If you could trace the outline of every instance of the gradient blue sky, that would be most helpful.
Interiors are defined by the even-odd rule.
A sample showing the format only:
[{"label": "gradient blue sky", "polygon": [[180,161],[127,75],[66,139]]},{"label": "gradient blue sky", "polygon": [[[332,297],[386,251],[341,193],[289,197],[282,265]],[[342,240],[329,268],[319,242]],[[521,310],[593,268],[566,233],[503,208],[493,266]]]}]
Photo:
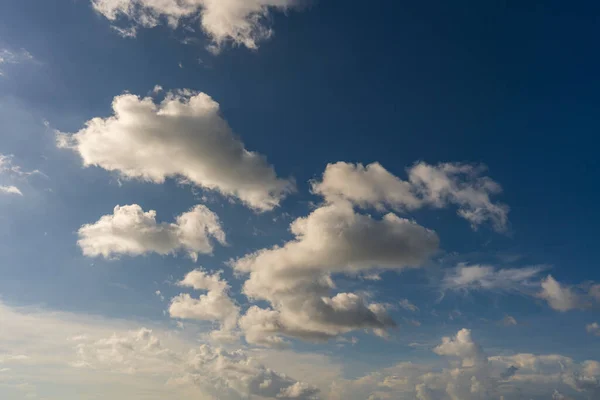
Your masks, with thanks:
[{"label": "gradient blue sky", "polygon": [[[404,362],[427,365],[444,376],[444,368],[470,368],[463,353],[440,350],[443,336],[461,344],[460,329],[483,348],[487,357],[560,354],[573,362],[556,374],[523,366],[500,386],[490,375],[486,394],[472,394],[472,399],[591,399],[600,394],[600,364],[585,364],[586,360],[600,360],[598,316],[600,271],[597,267],[598,187],[598,103],[600,59],[598,49],[600,7],[597,2],[451,2],[357,1],[319,0],[283,11],[272,7],[262,23],[274,32],[254,49],[226,40],[217,54],[207,48],[216,39],[194,19],[171,28],[161,20],[157,27],[138,27],[135,38],[123,38],[110,24],[132,27],[137,23],[124,15],[112,23],[86,0],[4,0],[0,6],[0,154],[8,156],[0,173],[0,187],[17,187],[22,194],[0,192],[0,310],[4,314],[0,342],[0,394],[2,398],[84,399],[103,398],[153,399],[142,371],[111,392],[78,376],[85,368],[70,362],[59,380],[47,371],[57,361],[37,360],[37,347],[20,338],[20,321],[39,321],[40,330],[64,325],[65,331],[100,332],[86,346],[97,346],[104,336],[121,335],[149,326],[158,336],[175,337],[185,353],[202,342],[214,348],[243,349],[270,368],[285,367],[284,356],[309,366],[285,373],[321,390],[282,398],[417,399],[452,399],[450,391],[431,384],[429,395],[416,387],[427,383],[418,377],[405,390],[366,381],[410,372],[388,372]],[[185,321],[183,330],[169,314],[170,300],[181,292],[199,294],[175,284],[194,268],[219,271],[231,287],[229,294],[243,314],[254,303],[242,293],[245,274],[235,274],[228,261],[291,240],[290,223],[318,208],[324,199],[311,191],[310,180],[320,181],[327,164],[338,162],[370,164],[376,162],[403,181],[417,161],[433,165],[446,162],[488,166],[484,173],[504,189],[490,199],[510,206],[507,228],[499,232],[486,222],[476,229],[458,215],[455,204],[397,212],[438,233],[439,250],[410,271],[382,271],[379,280],[335,274],[336,292],[352,292],[385,306],[398,325],[385,339],[359,328],[320,343],[284,334],[291,346],[285,350],[269,349],[247,341],[242,328],[236,343],[214,343],[205,336],[212,324],[206,321]],[[56,146],[56,132],[77,133],[89,119],[111,117],[113,98],[126,92],[145,97],[157,84],[167,92],[185,88],[206,93],[219,103],[221,116],[249,150],[263,154],[280,178],[294,177],[298,189],[272,210],[259,214],[236,199],[170,178],[159,184],[129,178],[97,166],[83,168],[80,154]],[[201,254],[196,262],[182,254],[122,255],[113,259],[85,256],[77,243],[79,228],[112,213],[115,206],[134,204],[157,212],[157,220],[169,222],[198,203],[217,213],[229,245],[215,244],[212,255]],[[461,264],[491,267],[485,273],[507,269],[508,282],[448,289],[448,280]],[[173,398],[276,398],[236,388],[212,395],[207,388],[191,384]],[[354,388],[350,394],[311,380],[310,365],[316,364],[334,377],[328,382]],[[559,284],[558,302],[572,297],[563,308],[542,297],[542,285],[549,273]],[[78,356],[76,345],[56,341],[57,360]],[[526,284],[509,276],[532,265],[541,270]],[[87,363],[113,377],[117,368],[98,356]],[[572,385],[565,375],[588,378],[589,386]],[[398,305],[405,298],[420,309],[414,313]],[[356,210],[379,219],[382,209]],[[548,379],[518,379],[520,373]],[[259,307],[276,307],[259,299]]]}]

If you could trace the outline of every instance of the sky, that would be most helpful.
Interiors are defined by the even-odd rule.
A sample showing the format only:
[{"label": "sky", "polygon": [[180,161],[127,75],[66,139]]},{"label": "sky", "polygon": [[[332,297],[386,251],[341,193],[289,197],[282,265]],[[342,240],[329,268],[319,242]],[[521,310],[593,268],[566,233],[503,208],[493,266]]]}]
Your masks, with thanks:
[{"label": "sky", "polygon": [[598,186],[598,103],[600,59],[597,49],[599,6],[596,2],[439,1],[239,0],[8,0],[0,2],[0,399],[91,400],[257,400],[261,399],[338,400],[587,400],[600,398],[600,271],[597,267]]}]

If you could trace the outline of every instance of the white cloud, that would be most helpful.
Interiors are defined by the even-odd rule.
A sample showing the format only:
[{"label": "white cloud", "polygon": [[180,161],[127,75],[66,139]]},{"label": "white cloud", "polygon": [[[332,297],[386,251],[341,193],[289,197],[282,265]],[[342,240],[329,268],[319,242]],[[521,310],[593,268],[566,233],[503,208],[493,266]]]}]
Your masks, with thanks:
[{"label": "white cloud", "polygon": [[227,338],[231,339],[236,337],[234,330],[236,329],[239,313],[239,308],[229,296],[228,292],[230,288],[226,281],[222,279],[219,271],[211,275],[201,269],[195,269],[187,274],[184,279],[177,284],[183,287],[190,287],[196,290],[208,291],[197,299],[193,298],[188,294],[183,293],[173,298],[169,308],[169,314],[173,318],[200,320],[218,322],[220,325],[220,329],[212,332],[213,338],[222,340]]},{"label": "white cloud", "polygon": [[152,210],[146,212],[137,204],[123,206],[115,206],[113,214],[102,216],[96,223],[83,225],[78,232],[79,237],[78,244],[86,256],[111,258],[120,255],[130,255],[135,256],[153,252],[163,255],[175,253],[180,250],[185,251],[193,260],[197,258],[198,253],[209,254],[213,251],[212,239],[225,244],[225,234],[222,230],[218,217],[204,205],[198,205],[176,217],[175,223],[156,223],[156,212]]},{"label": "white cloud", "polygon": [[399,301],[400,308],[401,307],[406,310],[413,312],[418,312],[419,310],[419,308],[408,300],[409,299],[403,299]]},{"label": "white cloud", "polygon": [[515,292],[528,292],[539,286],[539,274],[544,268],[535,266],[530,267],[501,269],[487,265],[469,265],[461,263],[454,268],[447,270],[444,278],[442,282],[442,289],[447,290],[462,291],[481,290]]},{"label": "white cloud", "polygon": [[12,186],[0,186],[0,193],[11,194],[13,194],[21,196],[23,195],[21,191],[16,187],[11,185]]},{"label": "white cloud", "polygon": [[488,220],[498,232],[506,230],[509,207],[503,204],[491,202],[490,196],[501,192],[501,186],[487,176],[480,176],[485,168],[461,163],[442,163],[435,166],[420,162],[408,169],[408,181],[403,181],[389,172],[378,163],[374,163],[367,165],[338,162],[327,166],[321,181],[312,183],[313,192],[323,195],[330,203],[340,199],[347,200],[362,208],[373,207],[381,210],[388,208],[402,211],[417,209],[426,206],[445,207],[451,204],[459,206],[458,214],[469,221],[474,229]]},{"label": "white cloud", "polygon": [[277,206],[285,195],[294,190],[294,181],[277,178],[274,170],[262,155],[246,150],[243,143],[236,137],[227,123],[219,114],[219,104],[206,94],[187,90],[167,92],[163,101],[157,105],[151,97],[142,98],[128,93],[115,97],[112,104],[114,115],[106,118],[97,117],[88,121],[83,129],[72,135],[57,133],[57,146],[75,150],[81,157],[85,166],[97,166],[107,170],[119,172],[123,177],[161,183],[168,178],[179,178],[203,188],[217,191],[224,195],[238,198],[248,206],[260,211],[269,210]]},{"label": "white cloud", "polygon": [[[17,51],[13,51],[6,49],[0,49],[0,66],[4,65],[13,64],[19,64],[23,63],[32,62],[36,60],[29,52],[24,49]],[[0,76],[4,75],[2,69],[0,69]]]},{"label": "white cloud", "polygon": [[597,322],[593,322],[593,323],[587,325],[586,327],[586,331],[591,334],[598,336],[600,336],[600,326]]},{"label": "white cloud", "polygon": [[148,28],[154,27],[165,22],[172,28],[176,28],[181,24],[199,18],[203,30],[212,39],[214,48],[218,50],[225,42],[231,42],[237,45],[242,45],[255,50],[259,42],[269,38],[273,33],[268,23],[270,11],[285,11],[299,4],[299,0],[92,0],[93,8],[114,23],[121,17],[129,19],[134,26],[128,28],[127,32],[134,32],[137,26]]},{"label": "white cloud", "polygon": [[461,329],[456,335],[455,337],[444,337],[441,344],[433,349],[436,354],[446,356],[456,357],[460,359],[463,367],[472,367],[478,364],[481,364],[484,359],[485,361],[485,355],[481,347],[472,340],[470,329]]},{"label": "white cloud", "polygon": [[507,315],[502,319],[501,324],[504,326],[513,326],[518,325],[518,323],[516,319],[513,316]]},{"label": "white cloud", "polygon": [[541,283],[542,291],[537,295],[541,298],[547,301],[551,308],[563,312],[584,307],[585,307],[584,300],[570,287],[562,285],[549,274]]},{"label": "white cloud", "polygon": [[[0,354],[2,374],[0,381],[0,395],[6,394],[6,388],[26,388],[28,393],[55,396],[62,399],[90,400],[100,398],[123,400],[133,399],[158,400],[173,398],[184,400],[238,400],[254,398],[307,400],[316,398],[319,389],[267,367],[269,356],[258,358],[242,350],[229,350],[198,343],[195,337],[187,338],[178,332],[156,327],[151,329],[136,327],[137,322],[110,319],[38,309],[11,308],[0,303],[0,318],[4,324],[0,334],[0,341],[14,352],[8,355]],[[286,355],[287,361],[299,358],[293,352]],[[23,398],[23,390],[13,398]],[[317,371],[320,366],[312,366]]]},{"label": "white cloud", "polygon": [[512,355],[486,356],[485,352],[473,339],[468,329],[462,329],[453,337],[444,338],[439,346],[434,348],[434,352],[441,356],[455,358],[459,363],[452,362],[447,366],[440,368],[440,362],[424,365],[412,363],[401,363],[354,380],[335,381],[328,398],[332,400],[358,400],[371,399],[404,400],[486,400],[493,399],[508,400],[525,399],[540,400],[553,398],[555,391],[565,394],[566,398],[584,400],[595,398],[600,394],[600,363],[590,360],[579,363],[568,357],[556,354],[538,355],[524,353]]},{"label": "white cloud", "polygon": [[438,239],[436,234],[410,221],[389,213],[380,219],[356,213],[350,203],[340,201],[319,207],[306,217],[295,220],[289,227],[296,238],[283,245],[258,251],[231,262],[236,271],[251,275],[244,285],[244,293],[254,299],[266,300],[272,305],[272,309],[250,308],[240,321],[240,325],[246,334],[246,341],[264,344],[281,344],[280,334],[314,340],[323,340],[357,329],[373,329],[381,333],[380,329],[394,326],[383,305],[369,302],[363,296],[352,293],[338,293],[330,298],[335,286],[331,275],[338,273],[354,274],[365,273],[378,269],[400,270],[409,267],[417,267],[437,250]]}]

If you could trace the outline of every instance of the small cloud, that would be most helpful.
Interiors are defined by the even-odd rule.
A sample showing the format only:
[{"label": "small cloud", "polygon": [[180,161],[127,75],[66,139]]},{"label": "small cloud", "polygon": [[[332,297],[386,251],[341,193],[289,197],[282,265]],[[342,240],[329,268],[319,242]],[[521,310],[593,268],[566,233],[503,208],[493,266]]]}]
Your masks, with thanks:
[{"label": "small cloud", "polygon": [[418,312],[419,310],[419,308],[415,305],[411,303],[408,299],[401,299],[399,303],[400,307],[401,307],[406,310],[413,312]]},{"label": "small cloud", "polygon": [[155,293],[155,295],[159,297],[162,302],[163,300],[164,302],[165,298],[162,294],[160,290],[156,290]]},{"label": "small cloud", "polygon": [[10,185],[12,186],[0,186],[0,193],[11,194],[20,195],[18,196],[23,196],[23,193],[17,187]]},{"label": "small cloud", "polygon": [[593,323],[587,325],[586,327],[586,331],[590,334],[597,336],[600,336],[600,326],[597,322],[593,322]]},{"label": "small cloud", "polygon": [[515,318],[509,315],[507,315],[500,321],[501,325],[508,327],[509,326],[514,326],[518,324]]}]

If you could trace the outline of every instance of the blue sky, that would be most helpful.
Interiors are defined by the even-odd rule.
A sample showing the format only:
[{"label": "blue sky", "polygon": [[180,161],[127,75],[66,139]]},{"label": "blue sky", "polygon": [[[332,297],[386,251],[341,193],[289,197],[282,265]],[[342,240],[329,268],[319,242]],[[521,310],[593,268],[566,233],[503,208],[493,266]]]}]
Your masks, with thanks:
[{"label": "blue sky", "polygon": [[441,2],[275,1],[142,0],[8,1],[0,4],[0,310],[0,397],[11,399],[163,399],[264,399],[593,399],[600,394],[599,336],[600,274],[596,267],[597,187],[597,93],[600,88],[597,43],[599,6],[591,1],[569,6],[563,2]]}]

